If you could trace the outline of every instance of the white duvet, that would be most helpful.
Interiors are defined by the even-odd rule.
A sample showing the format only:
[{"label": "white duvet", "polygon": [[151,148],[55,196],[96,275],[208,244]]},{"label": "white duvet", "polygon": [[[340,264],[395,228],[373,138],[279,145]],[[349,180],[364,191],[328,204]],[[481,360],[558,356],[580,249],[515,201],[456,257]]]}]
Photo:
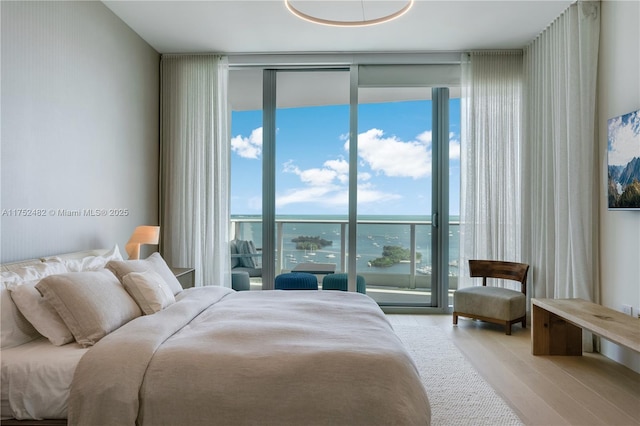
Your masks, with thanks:
[{"label": "white duvet", "polygon": [[429,402],[414,363],[377,304],[364,294],[336,291],[284,291],[234,292],[217,286],[187,290],[180,301],[158,313],[134,320],[102,339],[80,361],[73,382],[69,406],[69,425],[250,425],[426,425],[430,423]]}]

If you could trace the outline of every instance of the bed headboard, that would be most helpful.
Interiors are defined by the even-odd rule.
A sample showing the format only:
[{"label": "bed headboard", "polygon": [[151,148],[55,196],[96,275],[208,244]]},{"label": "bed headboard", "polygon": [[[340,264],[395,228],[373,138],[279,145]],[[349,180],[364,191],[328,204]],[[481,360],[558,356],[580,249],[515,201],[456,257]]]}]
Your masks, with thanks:
[{"label": "bed headboard", "polygon": [[0,264],[0,271],[14,271],[20,268],[36,264],[41,263],[43,259],[54,256],[58,257],[62,259],[81,259],[88,256],[95,256],[102,255],[109,251],[109,249],[92,249],[88,250],[63,254],[43,257],[43,258],[30,259],[19,261],[2,264]]}]

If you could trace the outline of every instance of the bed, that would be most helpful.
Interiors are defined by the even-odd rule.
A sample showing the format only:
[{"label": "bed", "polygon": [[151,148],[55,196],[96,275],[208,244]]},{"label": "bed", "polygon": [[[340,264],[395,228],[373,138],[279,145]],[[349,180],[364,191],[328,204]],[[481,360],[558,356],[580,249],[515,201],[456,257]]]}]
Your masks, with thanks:
[{"label": "bed", "polygon": [[[412,359],[377,304],[365,294],[336,291],[271,291],[237,292],[217,285],[183,290],[167,285],[156,291],[156,299],[130,288],[131,278],[170,281],[164,261],[156,254],[143,261],[106,260],[84,262],[94,269],[37,276],[35,287],[43,299],[58,313],[73,335],[72,342],[56,345],[38,332],[27,342],[2,349],[2,419],[60,419],[74,425],[213,425],[257,424],[264,425],[389,425],[429,425],[431,406]],[[2,307],[8,306],[6,296],[14,296],[17,284],[4,280]],[[79,269],[77,260],[65,265]],[[3,309],[3,329],[7,319]]]}]

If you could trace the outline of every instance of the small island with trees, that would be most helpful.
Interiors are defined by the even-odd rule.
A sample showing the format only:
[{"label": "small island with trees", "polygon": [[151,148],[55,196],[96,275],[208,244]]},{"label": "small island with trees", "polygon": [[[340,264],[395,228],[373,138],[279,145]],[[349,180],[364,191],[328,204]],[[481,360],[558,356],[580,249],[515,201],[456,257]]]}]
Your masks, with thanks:
[{"label": "small island with trees", "polygon": [[314,251],[324,247],[332,245],[333,242],[328,240],[323,239],[319,236],[311,237],[313,236],[299,236],[292,239],[292,242],[296,243],[296,250],[307,250]]},{"label": "small island with trees", "polygon": [[[370,266],[377,267],[389,267],[395,264],[401,263],[401,261],[410,261],[410,249],[405,249],[399,246],[383,246],[382,257],[377,258],[370,261]],[[416,255],[416,261],[420,262],[423,253],[417,252]]]}]

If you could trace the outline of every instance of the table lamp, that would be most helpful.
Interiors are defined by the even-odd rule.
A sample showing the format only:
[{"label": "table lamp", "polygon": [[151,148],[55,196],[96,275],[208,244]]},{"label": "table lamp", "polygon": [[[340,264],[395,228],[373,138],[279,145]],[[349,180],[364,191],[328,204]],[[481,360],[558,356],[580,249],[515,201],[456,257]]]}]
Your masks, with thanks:
[{"label": "table lamp", "polygon": [[130,259],[139,259],[140,253],[140,246],[143,244],[148,244],[157,245],[159,242],[159,238],[160,226],[137,226],[135,229],[125,247]]}]

